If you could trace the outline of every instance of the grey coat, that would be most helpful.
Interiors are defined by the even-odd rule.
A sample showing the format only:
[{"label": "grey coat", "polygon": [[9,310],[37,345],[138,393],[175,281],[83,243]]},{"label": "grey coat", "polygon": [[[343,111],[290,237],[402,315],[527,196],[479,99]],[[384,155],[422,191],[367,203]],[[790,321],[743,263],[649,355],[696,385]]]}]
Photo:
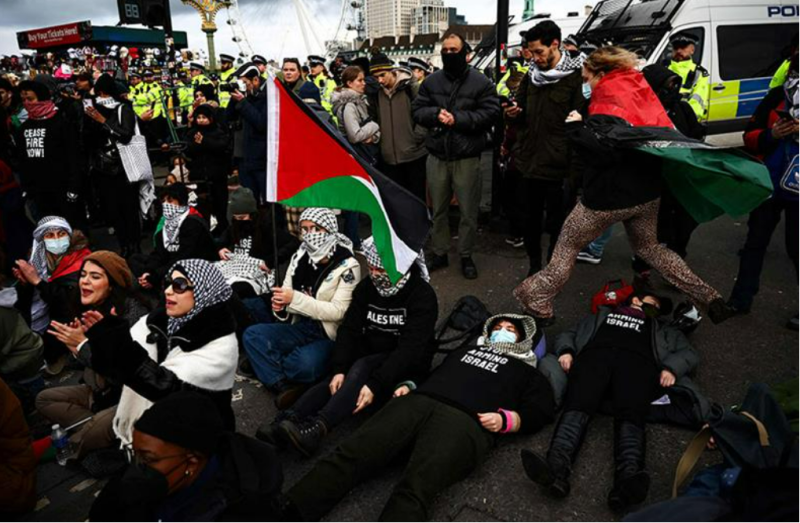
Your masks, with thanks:
[{"label": "grey coat", "polygon": [[[652,331],[652,344],[655,361],[661,369],[670,371],[676,378],[676,385],[666,390],[671,399],[683,395],[692,405],[692,413],[660,413],[651,412],[651,421],[664,421],[686,426],[700,426],[709,416],[711,409],[711,403],[700,391],[689,376],[696,368],[699,362],[699,356],[681,331],[657,320]],[[589,345],[613,309],[601,308],[597,315],[587,316],[570,329],[557,336],[553,350],[557,358],[570,352],[576,356]]]},{"label": "grey coat", "polygon": [[337,119],[341,132],[351,144],[363,143],[371,139],[370,143],[378,144],[381,136],[380,127],[377,122],[372,121],[366,96],[348,88],[344,88],[333,92],[332,99],[333,112]]}]

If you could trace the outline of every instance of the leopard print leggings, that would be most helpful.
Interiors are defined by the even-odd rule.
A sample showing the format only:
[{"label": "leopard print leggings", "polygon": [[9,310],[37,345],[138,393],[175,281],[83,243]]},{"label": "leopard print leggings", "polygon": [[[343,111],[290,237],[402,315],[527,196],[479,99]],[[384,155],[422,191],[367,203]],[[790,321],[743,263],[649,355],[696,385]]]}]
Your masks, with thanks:
[{"label": "leopard print leggings", "polygon": [[597,211],[589,209],[579,202],[565,221],[551,260],[547,267],[524,281],[514,291],[514,295],[526,310],[538,317],[544,318],[553,317],[553,301],[568,281],[580,250],[610,226],[618,222],[623,222],[633,251],[655,269],[670,283],[676,287],[697,304],[706,306],[721,295],[714,289],[693,273],[681,257],[658,242],[657,237],[657,223],[660,198],[631,208],[611,211]]}]

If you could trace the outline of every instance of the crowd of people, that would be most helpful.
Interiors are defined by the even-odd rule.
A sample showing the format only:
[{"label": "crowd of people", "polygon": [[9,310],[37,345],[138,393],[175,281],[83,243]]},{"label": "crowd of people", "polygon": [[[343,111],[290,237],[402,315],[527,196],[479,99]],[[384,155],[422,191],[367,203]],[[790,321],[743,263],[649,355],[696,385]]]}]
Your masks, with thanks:
[{"label": "crowd of people", "polygon": [[[709,419],[711,403],[689,377],[699,361],[680,323],[669,322],[673,303],[646,286],[649,271],[657,271],[716,324],[752,310],[770,237],[784,218],[788,255],[798,269],[798,61],[796,48],[780,82],[760,104],[745,133],[745,148],[768,166],[775,192],[751,213],[736,284],[729,300],[694,273],[684,260],[695,221],[662,180],[656,159],[615,145],[607,136],[620,127],[673,129],[702,141],[708,83],[691,60],[694,42],[676,39],[671,64],[654,64],[638,71],[639,57],[620,47],[601,47],[585,54],[548,19],[528,30],[520,56],[499,85],[470,65],[470,45],[456,33],[443,38],[441,71],[419,58],[399,65],[380,52],[353,61],[285,58],[279,68],[258,54],[236,67],[234,56],[220,55],[221,71],[211,80],[204,64],[193,61],[166,85],[152,68],[121,67],[120,60],[50,61],[28,76],[17,67],[0,78],[0,347],[0,512],[23,514],[36,504],[36,467],[57,451],[48,433],[34,436],[27,423],[36,417],[69,429],[70,460],[116,471],[91,508],[92,521],[319,520],[356,486],[384,470],[402,452],[411,456],[380,517],[384,521],[428,520],[436,494],[467,476],[486,459],[498,438],[535,433],[556,422],[547,452],[522,451],[526,475],[556,498],[570,495],[570,473],[591,419],[598,411],[614,416],[614,479],[607,505],[622,514],[646,500],[645,425],[658,422],[700,429]],[[273,74],[361,159],[428,205],[433,219],[429,247],[398,281],[391,278],[361,215],[324,208],[295,208],[267,201],[267,85]],[[475,253],[482,191],[480,159],[499,134],[509,245],[527,250],[530,271],[514,292],[523,314],[513,311],[482,319],[474,337],[433,366],[440,309],[431,276],[450,265],[452,200],[458,203],[457,257],[463,278],[478,279]],[[555,321],[553,302],[577,262],[599,263],[612,227],[620,221],[627,231],[641,288],[548,340],[544,333]],[[260,381],[279,411],[252,435],[238,434],[231,396],[237,374]],[[286,489],[277,451],[289,449],[314,457],[329,434],[353,416],[365,421],[296,484]],[[130,154],[139,143],[165,179],[135,178]],[[53,379],[67,368],[82,370],[80,384],[65,386]]]}]

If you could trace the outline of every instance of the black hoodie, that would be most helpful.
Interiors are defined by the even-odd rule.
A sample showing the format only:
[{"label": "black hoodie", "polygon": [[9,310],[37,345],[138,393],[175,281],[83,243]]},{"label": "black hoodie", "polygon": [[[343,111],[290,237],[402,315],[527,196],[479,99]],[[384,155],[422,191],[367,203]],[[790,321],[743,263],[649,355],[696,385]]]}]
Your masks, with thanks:
[{"label": "black hoodie", "polygon": [[67,192],[78,193],[80,186],[80,173],[77,167],[78,142],[76,129],[71,128],[67,119],[59,111],[52,117],[39,120],[28,119],[18,129],[15,136],[15,141],[17,145],[22,186],[25,191],[32,193],[42,192],[67,194]]}]

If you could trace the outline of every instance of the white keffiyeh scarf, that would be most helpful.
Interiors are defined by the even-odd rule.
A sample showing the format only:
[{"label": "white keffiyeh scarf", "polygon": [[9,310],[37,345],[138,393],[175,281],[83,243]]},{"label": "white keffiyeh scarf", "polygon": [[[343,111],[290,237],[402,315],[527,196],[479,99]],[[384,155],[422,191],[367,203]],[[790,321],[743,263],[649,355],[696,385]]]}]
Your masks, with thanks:
[{"label": "white keffiyeh scarf", "polygon": [[330,209],[320,208],[308,208],[301,213],[298,223],[305,221],[310,221],[322,228],[327,232],[307,233],[302,235],[302,243],[300,250],[306,253],[315,269],[320,261],[331,257],[340,245],[353,253],[353,242],[339,232],[336,217]]},{"label": "white keffiyeh scarf", "polygon": [[530,62],[530,70],[529,74],[532,82],[535,86],[539,87],[550,84],[556,83],[577,70],[581,69],[586,58],[586,54],[580,53],[577,57],[572,57],[563,47],[561,50],[561,58],[554,68],[546,71],[539,69],[533,61]]}]

